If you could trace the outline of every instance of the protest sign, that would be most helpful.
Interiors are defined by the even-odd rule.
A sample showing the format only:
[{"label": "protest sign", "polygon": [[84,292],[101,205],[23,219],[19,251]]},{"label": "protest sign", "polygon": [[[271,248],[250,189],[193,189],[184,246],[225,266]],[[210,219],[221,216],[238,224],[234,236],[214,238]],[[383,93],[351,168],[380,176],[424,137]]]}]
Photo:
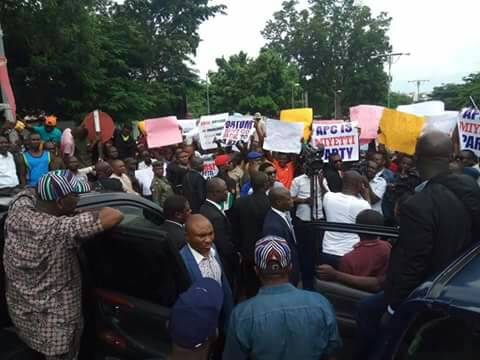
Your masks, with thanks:
[{"label": "protest sign", "polygon": [[434,131],[440,131],[449,135],[452,135],[454,129],[457,124],[459,115],[459,111],[447,111],[443,114],[434,116],[426,116],[426,121],[422,132],[424,133]]},{"label": "protest sign", "polygon": [[301,151],[301,139],[304,133],[304,124],[297,122],[288,122],[271,119],[266,119],[267,136],[265,139],[263,149],[271,151],[275,151],[285,153],[292,153],[299,154]]},{"label": "protest sign", "polygon": [[328,162],[329,156],[332,154],[339,154],[343,161],[359,161],[359,138],[358,129],[354,123],[339,121],[325,123],[325,122],[320,121],[318,122],[314,122],[312,128],[312,146],[317,148],[322,144],[324,147],[324,162]]},{"label": "protest sign", "polygon": [[174,116],[152,119],[145,120],[145,130],[147,134],[147,144],[149,149],[155,148],[159,148],[165,146],[181,143],[182,141],[182,136],[179,128],[178,119]]},{"label": "protest sign", "polygon": [[228,146],[236,144],[238,141],[242,141],[248,143],[250,138],[255,130],[253,117],[235,116],[231,116],[225,122],[223,130],[221,137],[223,143]]},{"label": "protest sign", "polygon": [[398,106],[396,110],[402,112],[407,113],[418,116],[433,116],[442,115],[445,111],[445,104],[441,101],[426,101],[428,102],[423,102],[407,105],[402,105]]},{"label": "protest sign", "polygon": [[6,112],[7,120],[11,122],[15,122],[16,116],[16,104],[7,69],[7,60],[5,56],[0,56],[0,87],[2,88],[5,95],[6,101],[10,107],[10,112]]},{"label": "protest sign", "polygon": [[460,114],[458,121],[458,128],[460,147],[461,150],[470,150],[474,152],[477,156],[480,156],[480,112],[470,109],[464,109]]},{"label": "protest sign", "polygon": [[209,115],[205,116],[201,116],[199,124],[199,136],[200,144],[203,150],[209,150],[217,148],[216,140],[220,140],[224,127],[225,122],[229,116],[227,112],[223,114]]},{"label": "protest sign", "polygon": [[204,167],[202,172],[203,178],[208,179],[214,177],[218,174],[219,170],[215,164],[215,162],[214,157],[210,155],[210,156],[203,157],[204,161]]},{"label": "protest sign", "polygon": [[294,109],[282,110],[280,113],[280,120],[290,122],[302,122],[304,125],[304,134],[303,136],[305,140],[309,139],[311,132],[311,127],[313,120],[313,108],[300,108],[298,109]]},{"label": "protest sign", "polygon": [[200,120],[196,119],[179,119],[178,122],[180,126],[182,129],[182,135],[186,135],[190,132],[197,127],[197,122]]},{"label": "protest sign", "polygon": [[372,105],[358,105],[360,106],[350,107],[350,120],[358,122],[358,125],[360,129],[360,143],[365,144],[377,138],[379,125],[381,117],[383,113],[384,107]]},{"label": "protest sign", "polygon": [[412,155],[414,154],[417,140],[425,124],[425,118],[387,108],[385,108],[380,123],[380,133],[378,137],[378,141],[386,146],[389,150],[396,151]]},{"label": "protest sign", "polygon": [[112,137],[114,133],[115,126],[113,120],[110,115],[106,113],[101,111],[95,110],[95,111],[88,113],[84,119],[83,126],[87,129],[88,133],[88,137],[90,141],[95,142],[97,139],[97,131],[99,134],[101,143],[105,143],[109,141]]}]

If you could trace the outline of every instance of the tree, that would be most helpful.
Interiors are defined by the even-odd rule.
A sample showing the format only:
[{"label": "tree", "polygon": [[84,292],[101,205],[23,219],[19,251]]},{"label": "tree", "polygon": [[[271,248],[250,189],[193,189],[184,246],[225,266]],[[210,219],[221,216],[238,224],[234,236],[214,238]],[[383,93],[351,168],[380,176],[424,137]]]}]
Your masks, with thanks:
[{"label": "tree", "polygon": [[413,100],[411,96],[407,94],[398,92],[392,92],[390,95],[390,104],[392,109],[396,109],[398,106],[412,104]]},{"label": "tree", "polygon": [[290,0],[283,3],[283,9],[275,13],[273,19],[268,22],[262,34],[267,39],[267,47],[278,51],[286,61],[292,62],[298,67],[304,87],[308,90],[316,114],[331,115],[334,107],[334,95],[337,90],[342,90],[342,103],[346,113],[349,106],[362,103],[371,104],[383,104],[388,87],[388,77],[383,68],[383,61],[380,55],[388,53],[391,49],[387,35],[391,19],[384,13],[376,17],[372,16],[370,9],[366,6],[355,4],[354,0],[309,0],[310,8],[298,12],[297,8],[298,0]]},{"label": "tree", "polygon": [[261,112],[270,116],[276,116],[281,109],[290,107],[292,90],[299,80],[297,71],[294,67],[287,64],[277,52],[264,48],[256,59],[249,58],[244,52],[232,56],[227,60],[223,58],[217,59],[218,71],[209,74],[211,83],[210,90],[211,106],[212,112],[221,112],[225,111],[246,113]]},{"label": "tree", "polygon": [[479,106],[480,102],[480,72],[478,73],[471,74],[463,78],[464,83],[458,84],[449,83],[438,87],[435,87],[431,95],[432,100],[440,100],[444,102],[446,109],[453,110],[458,110],[467,106],[472,106],[469,98],[471,95]]},{"label": "tree", "polygon": [[183,114],[185,110],[185,98],[187,93],[197,86],[197,76],[191,68],[193,56],[199,43],[198,27],[204,21],[222,11],[224,7],[220,5],[210,6],[208,0],[127,0],[121,5],[108,0],[6,0],[0,8],[0,15],[6,36],[6,49],[13,86],[20,111],[27,112],[37,109],[43,109],[64,119],[81,119],[86,112],[99,108],[108,112],[118,121],[126,121],[164,114]]}]

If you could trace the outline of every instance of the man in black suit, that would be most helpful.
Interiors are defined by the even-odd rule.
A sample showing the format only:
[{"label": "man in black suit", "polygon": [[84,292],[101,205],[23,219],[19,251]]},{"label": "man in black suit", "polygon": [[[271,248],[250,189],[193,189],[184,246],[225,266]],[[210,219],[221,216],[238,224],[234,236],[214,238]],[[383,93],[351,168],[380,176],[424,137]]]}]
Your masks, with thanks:
[{"label": "man in black suit", "polygon": [[270,189],[269,197],[271,208],[267,213],[264,221],[263,230],[263,236],[275,235],[285,239],[290,247],[292,254],[292,270],[289,277],[291,283],[296,287],[299,281],[300,270],[297,245],[297,241],[295,235],[291,217],[290,210],[293,206],[293,200],[289,191],[282,187]]},{"label": "man in black suit", "polygon": [[406,201],[400,209],[400,232],[398,241],[392,249],[384,292],[361,301],[358,308],[357,321],[367,347],[372,347],[377,340],[381,325],[386,325],[391,317],[413,290],[431,276],[443,269],[471,245],[478,235],[480,223],[480,191],[474,179],[464,175],[449,174],[449,163],[452,157],[453,145],[450,137],[440,132],[432,132],[421,136],[416,145],[417,169],[423,182],[416,189],[416,194]]},{"label": "man in black suit", "polygon": [[239,250],[242,257],[242,279],[241,283],[243,287],[244,294],[248,298],[255,296],[261,284],[254,270],[254,256],[255,244],[262,236],[263,225],[265,217],[270,208],[270,203],[266,192],[269,188],[269,178],[264,172],[256,172],[251,177],[251,183],[253,190],[253,194],[238,199],[235,203],[229,214],[231,220],[233,231],[233,240]]},{"label": "man in black suit", "polygon": [[165,218],[164,222],[159,228],[166,233],[168,238],[172,240],[176,245],[177,249],[181,249],[185,244],[185,234],[184,225],[191,212],[190,206],[188,201],[185,197],[178,195],[172,195],[165,200],[163,209]]},{"label": "man in black suit", "polygon": [[325,167],[324,174],[328,187],[331,192],[342,192],[342,178],[343,164],[342,159],[340,155],[336,153],[329,155],[329,161],[327,166]]},{"label": "man in black suit", "polygon": [[190,161],[190,168],[188,172],[184,176],[182,184],[183,194],[189,202],[193,213],[198,213],[202,204],[204,203],[206,196],[206,181],[202,175],[203,167],[204,163],[202,158],[197,157],[192,157]]},{"label": "man in black suit", "polygon": [[232,240],[232,228],[229,220],[223,210],[221,204],[227,200],[228,194],[228,190],[225,181],[219,178],[212,178],[207,181],[206,187],[207,189],[207,197],[204,203],[200,208],[199,213],[207,218],[211,223],[214,229],[215,235],[214,242],[222,259],[224,259],[224,269],[231,284],[233,285],[234,274],[238,268],[239,262],[239,258]]}]

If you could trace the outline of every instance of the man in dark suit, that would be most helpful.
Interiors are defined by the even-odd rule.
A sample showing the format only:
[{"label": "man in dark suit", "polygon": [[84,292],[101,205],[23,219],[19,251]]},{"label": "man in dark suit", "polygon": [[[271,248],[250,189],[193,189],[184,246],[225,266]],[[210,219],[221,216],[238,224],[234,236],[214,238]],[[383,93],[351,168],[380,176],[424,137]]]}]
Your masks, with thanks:
[{"label": "man in dark suit", "polygon": [[178,195],[172,195],[165,200],[163,209],[165,218],[164,222],[159,228],[166,233],[168,238],[172,240],[180,250],[185,244],[185,234],[184,225],[191,213],[190,205],[185,197]]},{"label": "man in dark suit", "polygon": [[449,175],[449,164],[453,151],[453,146],[450,137],[440,132],[431,132],[421,136],[416,145],[417,169],[423,182],[416,189],[416,194],[406,201],[400,209],[400,232],[398,241],[392,249],[385,286],[385,291],[361,301],[358,308],[357,322],[365,339],[366,348],[377,348],[378,336],[381,326],[386,324],[410,293],[428,278],[443,269],[471,245],[474,239],[471,234],[478,236],[480,220],[480,191],[474,179],[464,175]]},{"label": "man in dark suit", "polygon": [[335,153],[329,156],[329,161],[324,171],[324,176],[326,180],[328,187],[331,192],[342,192],[342,178],[343,164],[341,156]]},{"label": "man in dark suit", "polygon": [[187,270],[191,281],[193,283],[204,277],[215,279],[221,285],[224,295],[224,303],[221,320],[225,330],[228,323],[229,317],[233,308],[233,299],[231,287],[227,277],[225,273],[222,259],[214,244],[214,230],[212,225],[208,219],[202,215],[197,214],[189,217],[186,223],[186,238],[187,244],[180,251],[180,255]]},{"label": "man in dark suit", "polygon": [[192,157],[190,161],[190,169],[185,175],[182,182],[183,195],[186,197],[190,204],[193,213],[198,213],[202,204],[205,200],[206,196],[206,181],[202,175],[203,167],[204,164],[202,159],[198,157]]},{"label": "man in dark suit", "polygon": [[228,194],[227,186],[224,180],[219,178],[212,178],[207,181],[207,197],[199,212],[210,221],[214,229],[214,242],[221,256],[224,260],[224,267],[228,277],[232,285],[234,284],[234,276],[239,264],[239,258],[232,240],[232,228],[229,220],[223,210],[221,204],[227,200]]},{"label": "man in dark suit", "polygon": [[297,243],[291,217],[290,210],[293,206],[293,200],[289,191],[284,188],[278,187],[270,190],[269,197],[271,208],[267,213],[264,221],[263,230],[263,236],[273,235],[281,237],[287,241],[292,253],[292,271],[289,277],[291,283],[295,286],[299,283],[300,269],[298,254]]},{"label": "man in dark suit", "polygon": [[248,298],[255,296],[261,284],[254,270],[254,253],[256,241],[262,237],[262,233],[265,216],[270,209],[270,203],[266,192],[269,187],[269,178],[264,172],[257,172],[252,175],[250,179],[254,194],[239,198],[235,203],[229,214],[231,220],[233,232],[233,240],[239,250],[242,257],[241,280],[241,285],[243,286],[244,294]]}]

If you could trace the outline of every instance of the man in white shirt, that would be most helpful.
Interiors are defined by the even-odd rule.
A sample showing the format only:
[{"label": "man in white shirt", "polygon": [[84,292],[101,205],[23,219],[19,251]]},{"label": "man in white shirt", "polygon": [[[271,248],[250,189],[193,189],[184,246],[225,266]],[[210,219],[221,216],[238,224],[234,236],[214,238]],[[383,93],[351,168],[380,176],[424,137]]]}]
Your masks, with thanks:
[{"label": "man in white shirt", "polygon": [[320,186],[317,187],[316,201],[313,201],[311,190],[311,179],[308,175],[304,174],[293,179],[290,191],[293,201],[296,206],[294,225],[296,236],[298,240],[298,247],[302,278],[303,288],[307,290],[313,290],[315,269],[315,256],[318,252],[317,249],[324,234],[314,230],[308,224],[313,221],[324,219],[322,200],[322,194]]},{"label": "man in white shirt", "polygon": [[10,145],[6,137],[1,136],[0,139],[0,189],[8,189],[17,187],[19,184],[19,180],[17,174],[17,170],[14,158],[12,154],[8,150]]},{"label": "man in white shirt", "polygon": [[376,211],[383,215],[382,207],[382,203],[383,197],[387,188],[387,181],[382,176],[382,170],[375,161],[370,160],[367,164],[367,177],[369,181],[369,188],[371,204],[371,208]]},{"label": "man in white shirt", "polygon": [[[368,183],[365,178],[355,171],[346,171],[343,177],[343,181],[342,192],[338,193],[328,192],[324,195],[323,204],[327,222],[333,222],[354,224],[357,216],[363,210],[370,209],[370,193]],[[359,241],[359,236],[356,234],[326,231],[324,236],[323,243],[323,247],[321,257],[322,263],[330,265],[336,268],[341,257],[352,250],[354,245]]]}]

